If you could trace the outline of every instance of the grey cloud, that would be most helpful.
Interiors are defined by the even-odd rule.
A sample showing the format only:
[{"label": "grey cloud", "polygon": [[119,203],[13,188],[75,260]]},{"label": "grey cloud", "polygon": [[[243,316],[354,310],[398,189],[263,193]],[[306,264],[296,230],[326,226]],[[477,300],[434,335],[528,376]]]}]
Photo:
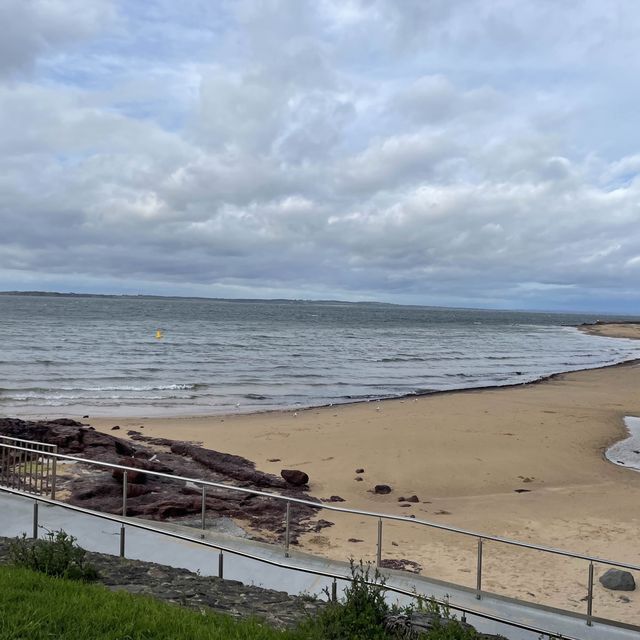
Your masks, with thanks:
[{"label": "grey cloud", "polygon": [[[236,3],[211,30],[220,36],[208,57],[202,53],[187,66],[177,47],[184,29],[162,25],[173,45],[169,56],[151,62],[148,50],[127,65],[132,49],[99,70],[111,79],[99,87],[55,81],[37,71],[30,81],[0,83],[0,270],[24,278],[75,282],[150,283],[167,292],[241,290],[252,296],[269,290],[303,298],[308,292],[433,303],[584,305],[592,295],[630,305],[640,271],[640,166],[637,150],[609,158],[582,127],[590,88],[575,78],[581,89],[574,92],[511,69],[507,75],[463,73],[462,63],[479,70],[502,50],[546,64],[524,40],[525,17],[535,24],[554,11],[547,2],[521,16],[505,10],[498,21],[492,8],[476,14],[477,3],[291,3]],[[82,18],[80,26],[52,39],[59,48],[96,28],[91,18]],[[579,58],[602,46],[572,27]],[[367,59],[360,46],[367,33],[388,60]],[[442,65],[441,41],[453,52],[450,71]],[[462,47],[468,34],[477,33],[466,59]],[[47,55],[48,47],[30,49],[30,58]],[[573,55],[564,41],[558,45],[568,61]],[[136,22],[120,15],[119,30]],[[612,34],[622,27],[615,22],[606,27]],[[142,42],[153,42],[152,34],[141,34]],[[158,78],[172,78],[165,89]],[[590,4],[592,20],[600,11]],[[402,47],[400,36],[413,44]]]},{"label": "grey cloud", "polygon": [[40,55],[50,53],[57,48],[90,37],[110,19],[115,15],[112,0],[92,0],[88,2],[81,0],[52,1],[48,0],[4,0],[0,5],[0,22],[3,26],[2,38],[0,38],[0,77],[18,71],[29,71]]}]

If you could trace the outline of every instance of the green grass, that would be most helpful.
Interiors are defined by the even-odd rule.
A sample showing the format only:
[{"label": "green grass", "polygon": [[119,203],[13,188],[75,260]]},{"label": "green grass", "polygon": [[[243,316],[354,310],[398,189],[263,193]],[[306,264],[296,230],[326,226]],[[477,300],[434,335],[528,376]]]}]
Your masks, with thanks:
[{"label": "green grass", "polygon": [[130,640],[301,640],[304,636],[295,631],[278,631],[254,621],[237,621],[223,614],[202,614],[141,596],[120,592],[112,592],[104,587],[51,577],[25,569],[0,566],[0,639],[5,640]]}]

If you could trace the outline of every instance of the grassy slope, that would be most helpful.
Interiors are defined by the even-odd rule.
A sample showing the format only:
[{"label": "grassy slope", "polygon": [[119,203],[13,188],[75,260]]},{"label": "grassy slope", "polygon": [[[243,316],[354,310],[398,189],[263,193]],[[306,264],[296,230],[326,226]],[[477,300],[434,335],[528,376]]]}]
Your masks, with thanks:
[{"label": "grassy slope", "polygon": [[103,587],[53,578],[24,569],[0,566],[0,639],[5,640],[49,640],[53,638],[63,640],[182,640],[245,640],[299,640],[303,637],[295,632],[277,631],[254,622],[238,622],[227,616],[216,614],[201,614],[147,598],[122,592],[112,592]]}]

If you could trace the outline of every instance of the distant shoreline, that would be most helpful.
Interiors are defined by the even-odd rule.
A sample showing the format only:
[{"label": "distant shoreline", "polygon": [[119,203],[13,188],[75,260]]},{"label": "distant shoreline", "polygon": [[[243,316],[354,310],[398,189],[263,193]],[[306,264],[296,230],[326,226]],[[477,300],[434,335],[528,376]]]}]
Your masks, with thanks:
[{"label": "distant shoreline", "polygon": [[[594,316],[602,316],[616,319],[610,323],[597,320],[592,324],[617,324],[640,323],[640,319],[637,314],[615,313],[606,313],[594,311],[549,310],[529,309],[505,309],[481,307],[473,307],[384,302],[372,300],[354,300],[298,298],[231,298],[190,295],[127,294],[86,293],[42,291],[34,290],[32,291],[0,291],[0,297],[40,297],[63,298],[93,298],[142,300],[146,299],[155,300],[201,300],[234,303],[296,304],[325,304],[353,306],[407,307],[434,310],[440,309],[449,310],[498,312],[513,313],[525,313],[535,315]],[[582,325],[564,325],[567,326],[592,326],[590,322]]]},{"label": "distant shoreline", "polygon": [[636,339],[640,339],[640,322],[636,321],[604,322],[597,321],[593,324],[584,324],[577,327],[580,331],[587,334],[604,337]]}]

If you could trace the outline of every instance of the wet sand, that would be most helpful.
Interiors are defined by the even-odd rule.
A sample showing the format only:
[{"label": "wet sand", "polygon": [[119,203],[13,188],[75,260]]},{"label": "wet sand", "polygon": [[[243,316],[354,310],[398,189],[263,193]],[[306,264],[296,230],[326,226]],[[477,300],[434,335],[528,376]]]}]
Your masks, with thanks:
[{"label": "wet sand", "polygon": [[[515,387],[451,392],[416,398],[250,415],[136,419],[89,419],[90,425],[108,432],[113,425],[143,430],[144,435],[196,441],[217,450],[241,455],[255,461],[258,469],[277,474],[283,468],[298,468],[309,473],[311,493],[317,497],[340,496],[346,501],[341,506],[408,516],[481,532],[639,564],[640,550],[637,542],[640,525],[640,473],[609,463],[603,455],[608,446],[627,435],[622,421],[625,415],[640,416],[640,363],[631,363],[607,368],[564,374],[543,382]],[[546,604],[585,610],[587,563],[486,542],[484,550],[483,585],[485,589]],[[475,586],[476,540],[407,523],[392,523],[384,526],[383,558],[416,560],[428,576]],[[376,520],[323,512],[336,525],[301,539],[303,549],[337,558],[375,558]],[[606,591],[596,582],[594,613],[640,624],[639,596]],[[384,482],[393,488],[389,495],[372,494],[373,486]],[[416,494],[420,501],[403,507],[398,498]],[[596,577],[608,567],[596,565]]]}]

